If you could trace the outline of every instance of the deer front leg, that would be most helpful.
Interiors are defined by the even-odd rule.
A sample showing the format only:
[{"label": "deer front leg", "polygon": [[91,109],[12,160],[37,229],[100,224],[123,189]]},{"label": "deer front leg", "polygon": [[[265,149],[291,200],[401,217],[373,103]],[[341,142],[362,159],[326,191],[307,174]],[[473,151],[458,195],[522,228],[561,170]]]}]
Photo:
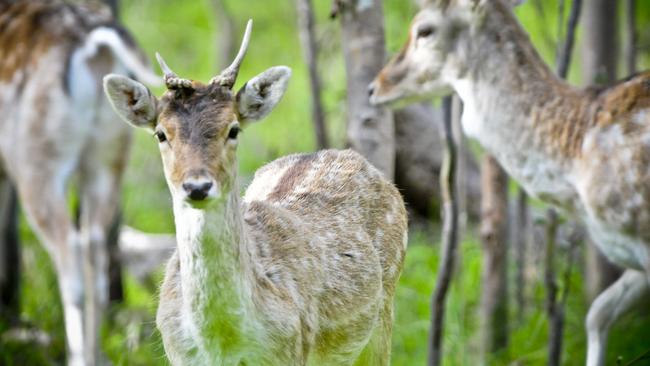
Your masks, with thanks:
[{"label": "deer front leg", "polygon": [[54,184],[55,176],[41,170],[39,175],[23,179],[17,179],[17,186],[22,206],[28,220],[46,249],[54,263],[63,305],[68,357],[68,366],[82,366],[86,364],[83,357],[85,347],[83,305],[84,297],[83,266],[81,250],[81,242],[68,213],[64,190]]},{"label": "deer front leg", "polygon": [[109,289],[108,284],[108,271],[109,257],[107,240],[109,231],[117,211],[119,198],[119,179],[108,167],[98,166],[90,170],[84,169],[82,173],[81,198],[81,212],[80,231],[85,250],[85,276],[87,280],[86,325],[86,338],[88,342],[86,359],[96,364],[99,359],[99,330],[108,302]]},{"label": "deer front leg", "polygon": [[601,366],[605,364],[606,346],[608,333],[609,329],[614,322],[641,299],[650,292],[650,287],[645,273],[635,270],[627,269],[619,279],[596,298],[592,304],[589,310],[586,321],[586,325],[588,340],[587,366]]}]

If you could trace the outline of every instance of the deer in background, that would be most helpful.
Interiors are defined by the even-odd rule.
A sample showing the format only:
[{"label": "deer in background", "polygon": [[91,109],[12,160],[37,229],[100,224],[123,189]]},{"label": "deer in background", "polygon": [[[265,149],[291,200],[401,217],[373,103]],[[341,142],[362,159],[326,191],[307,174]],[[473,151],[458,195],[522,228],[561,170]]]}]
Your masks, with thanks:
[{"label": "deer in background", "polygon": [[104,79],[105,91],[118,114],[133,126],[150,129],[158,141],[167,182],[172,195],[178,248],[168,264],[160,296],[157,320],[167,355],[174,365],[388,365],[390,357],[393,299],[397,281],[401,272],[407,240],[406,212],[399,192],[380,172],[355,152],[330,150],[284,157],[268,164],[257,171],[242,201],[238,184],[236,151],[241,128],[266,116],[284,95],[291,70],[283,66],[272,67],[249,81],[235,94],[233,88],[249,41],[252,24],[249,20],[240,50],[232,64],[207,84],[178,78],[159,57],[168,90],[161,98],[154,98],[145,86],[124,76],[110,75]]},{"label": "deer in background", "polygon": [[513,1],[497,0],[433,0],[426,3],[411,24],[408,41],[403,48],[384,68],[369,87],[371,101],[379,105],[425,99],[456,91],[464,103],[462,125],[465,132],[478,140],[531,195],[553,204],[582,219],[600,250],[613,262],[627,269],[621,277],[593,302],[586,319],[588,339],[587,365],[604,365],[608,329],[622,314],[650,292],[650,72],[640,73],[607,88],[582,90],[569,85],[554,75],[538,54],[512,12]]},{"label": "deer in background", "polygon": [[[138,48],[128,33],[114,22],[109,9],[99,4],[68,4],[61,1],[14,1],[0,0],[0,114],[0,155],[2,159],[2,180],[14,181],[22,207],[29,222],[52,259],[57,276],[63,306],[69,365],[95,365],[98,361],[98,326],[107,303],[107,255],[106,236],[118,206],[121,179],[127,159],[130,141],[130,129],[114,125],[116,116],[102,95],[101,80],[106,73],[131,74],[147,83],[157,83],[159,79],[147,68]],[[78,229],[68,210],[67,185],[73,176],[78,177],[80,223]]]}]

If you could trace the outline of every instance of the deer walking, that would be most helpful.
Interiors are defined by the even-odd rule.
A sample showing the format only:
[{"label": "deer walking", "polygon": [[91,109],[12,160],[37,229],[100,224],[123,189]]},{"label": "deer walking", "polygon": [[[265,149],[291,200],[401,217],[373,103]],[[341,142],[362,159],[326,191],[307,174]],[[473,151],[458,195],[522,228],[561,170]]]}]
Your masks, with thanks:
[{"label": "deer walking", "polygon": [[[131,132],[129,128],[114,125],[115,115],[102,95],[101,82],[103,75],[112,72],[132,75],[147,83],[158,83],[158,78],[146,67],[138,48],[128,33],[114,22],[109,9],[99,4],[69,4],[62,1],[16,1],[0,0],[0,129],[1,185],[7,184],[7,179],[15,182],[22,207],[29,222],[52,259],[56,272],[63,305],[69,365],[93,365],[97,363],[99,322],[107,302],[107,257],[106,236],[118,205],[121,178],[126,163]],[[80,224],[78,229],[68,212],[67,185],[73,176],[78,177]]]},{"label": "deer walking", "polygon": [[246,83],[236,94],[233,87],[248,44],[252,25],[249,21],[240,50],[232,64],[207,84],[177,77],[159,57],[168,90],[161,98],[156,98],[141,84],[123,76],[109,75],[104,80],[105,91],[118,114],[130,124],[151,130],[158,141],[167,182],[172,195],[178,247],[168,264],[160,296],[157,320],[167,355],[174,365],[389,365],[393,300],[396,284],[402,268],[407,239],[406,213],[400,193],[381,173],[355,152],[330,150],[282,157],[258,170],[242,201],[237,180],[236,149],[241,128],[266,116],[283,97],[291,71],[285,66],[272,67]]},{"label": "deer walking", "polygon": [[531,195],[553,204],[582,219],[600,250],[613,262],[627,269],[621,278],[593,301],[586,320],[588,339],[587,366],[604,365],[608,329],[617,318],[650,292],[650,72],[640,73],[609,87],[600,89],[578,89],[557,78],[542,60],[512,12],[513,0],[430,0],[411,23],[408,40],[399,54],[388,63],[369,87],[371,102],[378,104],[388,104],[428,98],[456,91],[464,103],[462,125],[465,132],[478,140]]}]

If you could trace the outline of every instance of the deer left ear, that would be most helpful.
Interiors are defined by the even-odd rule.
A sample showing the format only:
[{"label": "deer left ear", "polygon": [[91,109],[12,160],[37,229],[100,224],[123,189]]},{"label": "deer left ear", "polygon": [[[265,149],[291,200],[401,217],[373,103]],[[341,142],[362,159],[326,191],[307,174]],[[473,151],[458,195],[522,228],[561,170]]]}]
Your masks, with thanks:
[{"label": "deer left ear", "polygon": [[281,99],[287,88],[289,79],[291,75],[291,68],[284,66],[276,66],[270,68],[247,82],[237,93],[236,98],[237,111],[240,123],[249,122],[260,120],[270,113]]},{"label": "deer left ear", "polygon": [[105,94],[116,113],[124,120],[135,127],[152,128],[155,126],[157,117],[156,108],[156,99],[151,93],[147,87],[140,83],[122,75],[110,74],[104,77],[103,81]]}]

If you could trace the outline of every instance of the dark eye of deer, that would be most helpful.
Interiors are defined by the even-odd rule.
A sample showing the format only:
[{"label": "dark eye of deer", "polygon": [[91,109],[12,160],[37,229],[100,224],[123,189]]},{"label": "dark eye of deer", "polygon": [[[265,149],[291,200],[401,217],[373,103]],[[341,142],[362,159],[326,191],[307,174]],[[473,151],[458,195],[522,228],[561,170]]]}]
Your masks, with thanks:
[{"label": "dark eye of deer", "polygon": [[434,26],[429,25],[427,26],[423,26],[419,28],[417,32],[417,36],[418,38],[422,38],[427,37],[435,33],[436,30]]},{"label": "dark eye of deer", "polygon": [[165,134],[161,131],[156,131],[154,135],[158,140],[161,143],[167,141],[167,138]]},{"label": "dark eye of deer", "polygon": [[240,127],[236,126],[233,126],[230,130],[228,136],[229,139],[236,139],[238,135],[241,130]]}]

